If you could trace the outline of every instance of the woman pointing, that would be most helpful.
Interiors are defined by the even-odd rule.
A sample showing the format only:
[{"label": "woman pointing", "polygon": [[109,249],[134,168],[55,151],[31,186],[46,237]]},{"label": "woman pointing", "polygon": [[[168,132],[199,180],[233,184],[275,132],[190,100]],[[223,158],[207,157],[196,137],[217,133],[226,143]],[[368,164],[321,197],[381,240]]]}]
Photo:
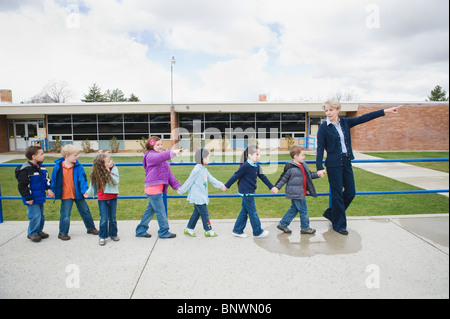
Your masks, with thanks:
[{"label": "woman pointing", "polygon": [[317,136],[318,141],[317,145],[316,166],[318,171],[324,170],[323,163],[324,150],[328,153],[325,162],[326,168],[331,191],[331,207],[324,212],[323,216],[331,221],[334,230],[343,235],[348,235],[347,231],[346,210],[355,196],[355,184],[351,162],[354,158],[351,143],[350,128],[357,125],[370,121],[390,113],[398,113],[399,106],[373,112],[354,118],[339,118],[339,114],[341,107],[339,100],[331,99],[322,106],[328,119],[320,125]]}]

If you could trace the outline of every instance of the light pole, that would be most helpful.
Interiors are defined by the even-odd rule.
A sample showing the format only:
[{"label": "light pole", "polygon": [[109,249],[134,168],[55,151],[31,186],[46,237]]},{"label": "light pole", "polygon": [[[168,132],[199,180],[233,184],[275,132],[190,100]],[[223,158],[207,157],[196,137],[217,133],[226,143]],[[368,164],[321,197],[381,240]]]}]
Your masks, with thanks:
[{"label": "light pole", "polygon": [[172,146],[176,144],[178,138],[175,135],[175,130],[177,126],[175,113],[173,101],[173,66],[174,66],[176,62],[174,56],[172,56],[171,63],[171,103],[170,112],[171,130],[171,134]]}]

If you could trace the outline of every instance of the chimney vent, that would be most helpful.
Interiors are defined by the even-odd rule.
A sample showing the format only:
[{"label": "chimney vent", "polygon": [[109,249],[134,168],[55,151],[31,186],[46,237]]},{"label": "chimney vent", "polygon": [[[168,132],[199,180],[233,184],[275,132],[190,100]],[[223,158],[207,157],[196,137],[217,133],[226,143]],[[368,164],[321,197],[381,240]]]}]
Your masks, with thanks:
[{"label": "chimney vent", "polygon": [[0,102],[3,103],[12,103],[12,91],[10,90],[4,89],[0,89]]}]

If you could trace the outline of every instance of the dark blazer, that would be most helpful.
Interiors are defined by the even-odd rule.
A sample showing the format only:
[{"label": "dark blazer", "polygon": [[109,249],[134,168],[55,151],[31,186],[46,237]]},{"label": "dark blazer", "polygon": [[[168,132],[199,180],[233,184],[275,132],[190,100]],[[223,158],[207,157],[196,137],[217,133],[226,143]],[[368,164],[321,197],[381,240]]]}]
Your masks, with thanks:
[{"label": "dark blazer", "polygon": [[[324,150],[327,150],[327,157],[325,163],[326,167],[337,167],[341,165],[342,157],[342,148],[339,135],[336,128],[332,125],[328,125],[326,121],[320,125],[317,136],[317,147],[316,164],[317,170],[323,170],[323,163]],[[350,159],[354,159],[351,143],[350,129],[352,127],[372,120],[385,115],[384,110],[379,110],[354,118],[339,118],[339,123],[343,132],[348,155]]]}]

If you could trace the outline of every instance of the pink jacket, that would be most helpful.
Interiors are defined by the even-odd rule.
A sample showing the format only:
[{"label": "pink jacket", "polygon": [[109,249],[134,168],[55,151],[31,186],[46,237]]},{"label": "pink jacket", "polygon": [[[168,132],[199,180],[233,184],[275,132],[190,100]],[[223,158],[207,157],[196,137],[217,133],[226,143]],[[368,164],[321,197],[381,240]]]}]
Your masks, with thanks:
[{"label": "pink jacket", "polygon": [[178,190],[181,185],[177,180],[172,173],[170,169],[170,163],[167,161],[176,156],[171,149],[160,153],[153,151],[146,152],[143,159],[143,166],[146,172],[145,177],[145,187],[159,185],[164,183],[164,192],[167,193],[168,188],[169,184],[174,190]]}]

